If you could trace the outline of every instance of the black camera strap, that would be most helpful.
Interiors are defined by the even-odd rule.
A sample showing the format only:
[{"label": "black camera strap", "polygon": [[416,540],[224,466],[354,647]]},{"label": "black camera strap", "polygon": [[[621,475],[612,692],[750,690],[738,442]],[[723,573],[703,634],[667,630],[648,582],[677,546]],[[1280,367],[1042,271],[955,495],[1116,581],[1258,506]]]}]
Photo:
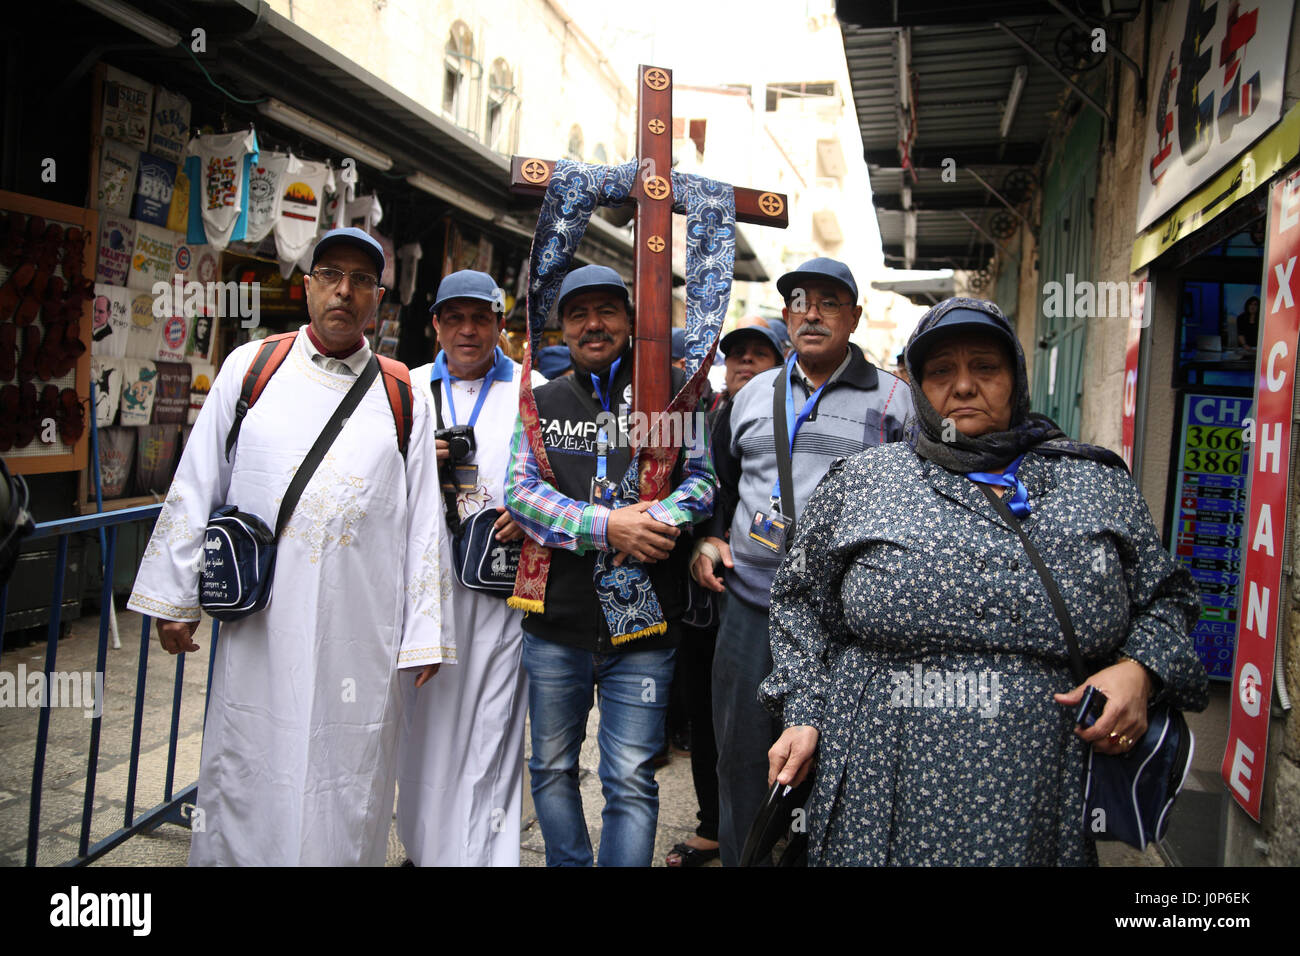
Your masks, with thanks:
[{"label": "black camera strap", "polygon": [[274,531],[277,539],[287,523],[307,484],[349,417],[359,404],[379,373],[379,363],[373,354],[336,409],[297,470],[285,493],[280,506]]},{"label": "black camera strap", "polygon": [[1050,572],[1037,549],[1031,542],[1019,521],[1003,499],[989,485],[976,482],[1002,518],[1018,535],[1046,590],[1062,630],[1070,657],[1071,667],[1078,685],[1085,683],[1089,673],[1085,665],[1068,610]]},{"label": "black camera strap", "polygon": [[[445,521],[450,534],[454,537],[460,533],[461,529],[457,499],[455,491],[443,491],[444,503]],[[437,431],[442,431],[444,427],[442,413],[442,379],[431,379],[430,384],[435,410]],[[438,470],[445,466],[451,467],[450,458],[445,462],[437,462]]]},{"label": "black camera strap", "polygon": [[777,462],[778,476],[781,493],[781,507],[782,515],[788,523],[785,536],[785,545],[787,551],[794,539],[796,518],[793,493],[794,489],[791,448],[788,440],[789,432],[786,403],[786,389],[789,385],[786,367],[781,366],[774,382],[773,409],[773,437]]}]

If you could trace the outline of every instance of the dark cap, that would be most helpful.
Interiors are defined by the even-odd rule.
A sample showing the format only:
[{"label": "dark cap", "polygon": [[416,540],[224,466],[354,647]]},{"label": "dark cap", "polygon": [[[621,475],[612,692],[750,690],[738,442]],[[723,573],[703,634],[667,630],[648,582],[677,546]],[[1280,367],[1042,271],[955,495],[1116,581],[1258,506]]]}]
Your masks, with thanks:
[{"label": "dark cap", "polygon": [[812,280],[832,281],[844,286],[851,292],[855,305],[859,297],[858,288],[851,271],[845,263],[827,257],[818,257],[805,262],[795,270],[784,274],[776,282],[777,288],[781,295],[788,300],[800,283]]},{"label": "dark cap", "polygon": [[936,345],[956,332],[977,330],[991,332],[1004,341],[1014,358],[1018,353],[1018,343],[1009,322],[995,304],[980,299],[945,299],[924,316],[906,347],[904,354],[909,371],[915,376],[919,374],[926,355]]},{"label": "dark cap", "polygon": [[719,350],[724,356],[729,355],[732,349],[746,340],[753,340],[760,341],[774,350],[779,364],[785,355],[777,335],[771,328],[756,324],[733,330],[723,337],[719,344]]},{"label": "dark cap", "polygon": [[564,345],[544,346],[538,350],[534,366],[536,370],[549,380],[553,380],[561,375],[572,366],[572,358],[569,348]]},{"label": "dark cap", "polygon": [[571,271],[564,279],[560,287],[557,311],[562,316],[566,302],[577,294],[599,290],[607,290],[620,294],[630,311],[630,295],[624,282],[616,271],[606,266],[590,264]]},{"label": "dark cap", "polygon": [[365,231],[354,227],[345,227],[329,231],[318,241],[312,253],[311,268],[314,269],[321,256],[331,248],[342,245],[349,245],[359,249],[371,258],[375,265],[377,278],[382,279],[386,263],[382,248],[378,242]]},{"label": "dark cap", "polygon": [[434,302],[429,311],[436,314],[442,305],[450,299],[463,298],[475,299],[490,303],[500,303],[504,307],[504,295],[489,274],[473,270],[460,270],[443,278],[439,284]]},{"label": "dark cap", "polygon": [[685,358],[686,354],[686,329],[674,327],[671,331],[671,357],[674,361]]}]

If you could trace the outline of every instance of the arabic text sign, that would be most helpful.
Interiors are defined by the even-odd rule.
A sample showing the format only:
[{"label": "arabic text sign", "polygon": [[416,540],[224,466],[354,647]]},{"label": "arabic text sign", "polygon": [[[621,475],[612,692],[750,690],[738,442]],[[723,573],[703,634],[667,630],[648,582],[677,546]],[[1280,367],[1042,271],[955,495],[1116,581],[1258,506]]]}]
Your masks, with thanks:
[{"label": "arabic text sign", "polygon": [[1167,6],[1165,32],[1150,61],[1157,80],[1157,100],[1148,112],[1137,227],[1140,232],[1222,168],[1280,118],[1293,0],[1260,0],[1233,5],[1223,0],[1177,0]]}]

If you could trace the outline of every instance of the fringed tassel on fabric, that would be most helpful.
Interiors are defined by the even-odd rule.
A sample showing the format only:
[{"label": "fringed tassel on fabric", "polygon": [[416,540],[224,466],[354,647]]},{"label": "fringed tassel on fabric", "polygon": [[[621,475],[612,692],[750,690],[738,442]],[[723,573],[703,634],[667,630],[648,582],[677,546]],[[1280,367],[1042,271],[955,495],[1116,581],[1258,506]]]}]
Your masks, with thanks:
[{"label": "fringed tassel on fabric", "polygon": [[524,611],[528,613],[543,614],[545,609],[543,601],[522,598],[511,595],[507,600],[507,604],[510,608]]},{"label": "fringed tassel on fabric", "polygon": [[665,622],[661,621],[651,626],[628,634],[620,634],[611,637],[611,643],[616,646],[621,645],[640,638],[666,633],[668,628]]}]

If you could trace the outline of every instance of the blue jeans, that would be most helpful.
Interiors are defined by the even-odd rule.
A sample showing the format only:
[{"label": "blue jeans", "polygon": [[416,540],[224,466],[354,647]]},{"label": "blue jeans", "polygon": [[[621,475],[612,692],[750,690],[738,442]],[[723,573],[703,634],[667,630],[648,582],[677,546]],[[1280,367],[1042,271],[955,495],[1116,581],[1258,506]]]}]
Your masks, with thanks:
[{"label": "blue jeans", "polygon": [[712,669],[713,716],[718,758],[719,831],[720,855],[723,866],[737,866],[750,828],[767,797],[768,751],[779,735],[780,725],[758,700],[758,686],[772,672],[768,611],[750,606],[729,593],[724,598]]},{"label": "blue jeans", "polygon": [[523,633],[523,664],[528,676],[532,753],[529,763],[532,796],[542,830],[548,866],[591,866],[593,853],[581,803],[578,760],[595,689],[599,690],[599,772],[604,800],[599,866],[650,866],[652,861],[659,802],[652,760],[664,745],[666,711],[674,666],[675,649],[597,655]]}]

